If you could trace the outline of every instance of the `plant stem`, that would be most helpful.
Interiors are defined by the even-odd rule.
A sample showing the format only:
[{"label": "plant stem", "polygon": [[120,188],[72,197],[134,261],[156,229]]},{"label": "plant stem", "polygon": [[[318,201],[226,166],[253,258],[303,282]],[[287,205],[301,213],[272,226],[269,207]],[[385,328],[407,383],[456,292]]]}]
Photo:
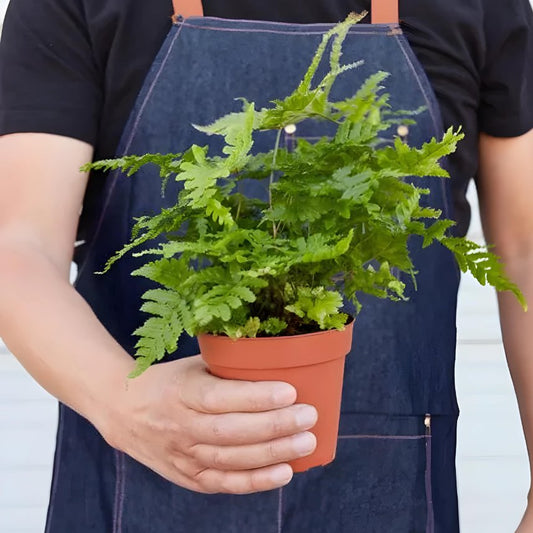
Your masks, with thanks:
[{"label": "plant stem", "polygon": [[315,112],[314,115],[325,120],[337,125],[341,125],[342,123],[343,122],[334,119],[322,113]]},{"label": "plant stem", "polygon": [[[269,181],[269,202],[270,210],[274,209],[273,208],[272,201],[272,188],[274,181],[274,176],[276,168],[277,156],[279,149],[282,131],[281,127],[277,134],[276,139],[273,156],[272,166]],[[275,222],[273,220],[273,236],[275,240],[277,234],[277,230]]]}]

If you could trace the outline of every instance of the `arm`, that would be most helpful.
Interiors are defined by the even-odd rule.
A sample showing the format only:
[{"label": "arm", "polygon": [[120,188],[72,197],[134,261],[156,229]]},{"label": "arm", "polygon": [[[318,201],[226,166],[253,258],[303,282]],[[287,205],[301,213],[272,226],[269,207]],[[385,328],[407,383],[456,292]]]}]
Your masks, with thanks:
[{"label": "arm", "polygon": [[[524,293],[531,309],[533,305],[533,130],[523,136],[514,138],[498,138],[482,135],[480,139],[480,170],[478,187],[482,221],[487,242],[494,244],[496,253],[502,257],[508,274]],[[498,296],[503,337],[506,354],[518,401],[530,462],[533,469],[533,312],[524,313],[512,295],[505,293]],[[533,505],[530,498],[530,507],[518,531],[522,533],[533,532]]]},{"label": "arm", "polygon": [[[92,422],[111,445],[124,451],[176,484],[196,491],[241,493],[272,489],[286,484],[293,473],[285,461],[311,453],[315,447],[314,436],[304,432],[316,423],[316,411],[312,408],[295,405],[295,390],[287,384],[235,382],[216,378],[207,373],[198,356],[153,367],[141,377],[126,384],[133,361],[104,329],[88,305],[69,284],[68,275],[78,219],[87,180],[77,169],[92,158],[92,147],[80,141],[55,135],[23,133],[0,137],[0,334],[25,367],[48,391]],[[307,448],[297,447],[298,443],[307,443]]]},{"label": "arm", "polygon": [[[56,136],[36,134],[18,134],[0,138],[0,293],[0,331],[6,343],[26,368],[47,390],[98,425],[100,417],[105,418],[107,412],[105,389],[119,388],[131,364],[127,355],[105,334],[87,305],[70,286],[68,277],[79,212],[81,208],[87,177],[76,170],[92,157],[92,147],[80,141]],[[110,370],[104,381],[97,379],[94,368],[107,366]],[[73,357],[72,346],[78,346],[79,357]]]}]

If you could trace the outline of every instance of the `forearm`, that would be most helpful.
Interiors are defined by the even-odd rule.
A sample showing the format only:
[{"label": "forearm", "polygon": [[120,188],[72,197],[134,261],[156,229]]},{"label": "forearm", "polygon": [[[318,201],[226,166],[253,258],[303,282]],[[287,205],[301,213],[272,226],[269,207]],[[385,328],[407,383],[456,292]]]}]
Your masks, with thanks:
[{"label": "forearm", "polygon": [[[508,363],[516,393],[520,411],[524,433],[529,453],[530,465],[533,465],[533,311],[524,312],[513,296],[508,293],[500,293],[499,300],[502,332]],[[504,257],[508,274],[518,285],[528,300],[530,310],[533,305],[533,253],[528,253],[514,257],[510,256]]]},{"label": "forearm", "polygon": [[88,305],[70,285],[66,275],[44,255],[26,245],[20,244],[0,245],[0,335],[10,349],[34,378],[53,395],[93,422],[97,427],[105,425],[115,394],[126,386],[127,375],[132,368],[132,360],[105,330]]}]

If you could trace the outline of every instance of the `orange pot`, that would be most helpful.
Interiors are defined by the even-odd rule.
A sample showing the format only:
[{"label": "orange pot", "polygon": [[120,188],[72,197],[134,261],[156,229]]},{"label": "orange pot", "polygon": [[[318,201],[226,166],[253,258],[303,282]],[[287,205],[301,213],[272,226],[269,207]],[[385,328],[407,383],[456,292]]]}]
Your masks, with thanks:
[{"label": "orange pot", "polygon": [[298,459],[290,463],[295,472],[302,472],[316,466],[326,465],[334,460],[336,451],[345,358],[351,348],[353,328],[353,320],[342,331],[332,330],[298,336],[250,338],[234,340],[224,336],[202,335],[198,337],[202,356],[210,371],[220,378],[253,381],[283,381],[291,384],[297,389],[297,402],[315,406],[318,412],[318,421],[312,431],[317,438],[317,447],[314,453],[307,457]]}]

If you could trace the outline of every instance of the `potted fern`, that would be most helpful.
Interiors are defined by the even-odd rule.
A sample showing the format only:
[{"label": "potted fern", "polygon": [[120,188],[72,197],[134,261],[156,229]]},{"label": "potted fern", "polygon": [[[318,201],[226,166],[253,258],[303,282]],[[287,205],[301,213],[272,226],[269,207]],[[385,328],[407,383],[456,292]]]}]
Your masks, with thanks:
[{"label": "potted fern", "polygon": [[[393,143],[384,143],[379,135],[397,125],[414,123],[409,113],[392,113],[380,86],[387,74],[379,72],[369,78],[353,96],[336,102],[329,97],[336,78],[356,64],[340,65],[343,39],[358,17],[353,15],[325,35],[301,83],[286,99],[273,101],[271,107],[257,110],[253,102],[244,101],[240,112],[227,114],[208,126],[195,128],[208,135],[223,137],[222,153],[216,153],[208,146],[193,145],[182,154],[147,154],[93,163],[86,168],[118,169],[131,176],[144,164],[157,164],[164,182],[172,178],[182,185],[174,206],[136,220],[132,240],[107,262],[106,271],[127,252],[143,247],[136,255],[147,260],[132,275],[146,277],[156,285],[145,293],[141,311],[151,315],[137,331],[137,366],[132,378],[177,349],[181,333],[199,337],[201,351],[212,373],[234,379],[290,381],[298,390],[298,401],[316,405],[320,420],[314,429],[319,444],[313,455],[293,462],[295,472],[333,461],[339,417],[344,358],[351,348],[353,320],[342,308],[346,300],[355,305],[356,313],[361,309],[357,295],[361,293],[402,301],[406,285],[398,274],[416,275],[407,244],[410,236],[418,236],[426,247],[436,242],[452,251],[462,271],[470,271],[481,283],[512,291],[525,307],[525,300],[517,287],[507,278],[497,257],[478,244],[448,234],[454,222],[442,218],[439,210],[421,206],[420,200],[429,193],[407,178],[422,176],[448,177],[438,160],[454,151],[463,134],[452,130],[420,147],[410,147],[398,136]],[[334,126],[334,134],[312,143],[301,139],[282,147],[282,134],[291,135],[301,122],[322,120]],[[275,141],[270,151],[252,153],[255,138],[275,131]],[[313,83],[329,44],[329,71],[317,83]],[[243,184],[252,182],[264,186],[265,194],[243,194]]]}]

